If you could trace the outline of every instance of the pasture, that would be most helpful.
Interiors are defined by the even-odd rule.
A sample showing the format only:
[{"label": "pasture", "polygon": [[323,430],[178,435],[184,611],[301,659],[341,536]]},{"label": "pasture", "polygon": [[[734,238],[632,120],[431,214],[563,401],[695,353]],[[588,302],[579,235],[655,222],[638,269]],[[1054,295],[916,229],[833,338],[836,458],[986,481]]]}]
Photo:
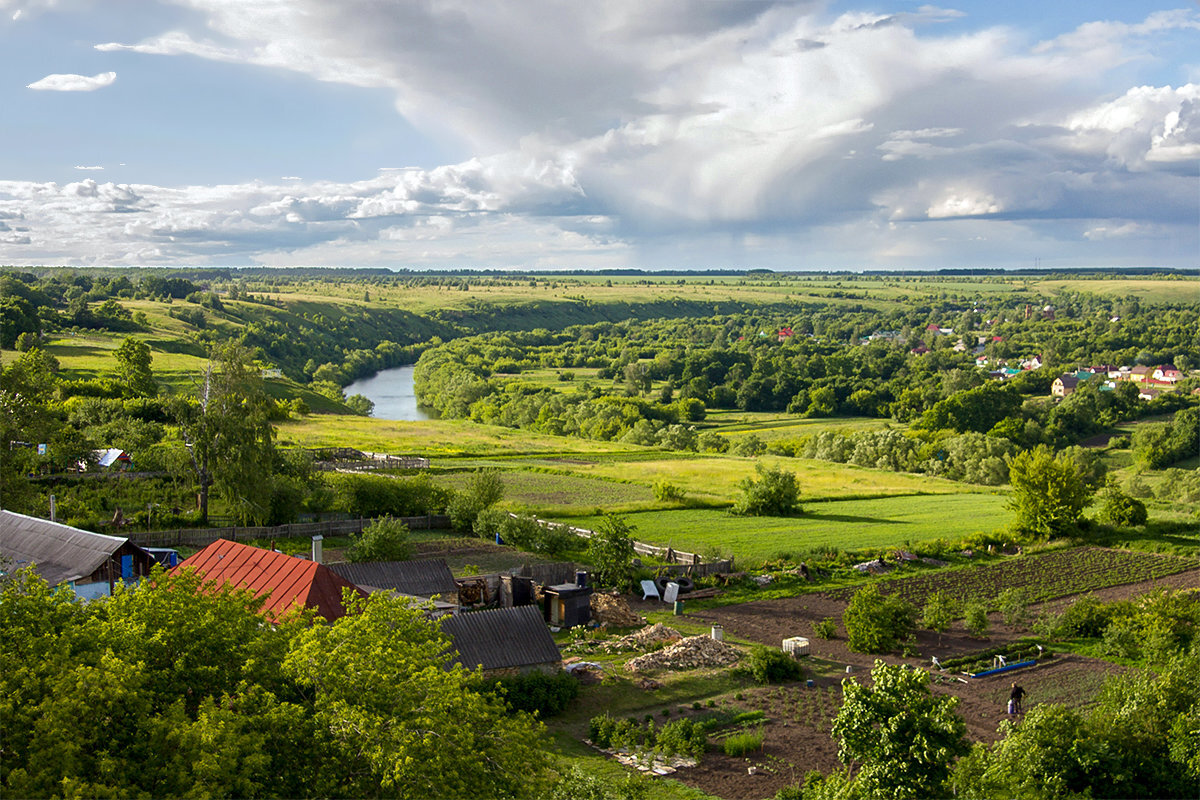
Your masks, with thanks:
[{"label": "pasture", "polygon": [[[743,563],[759,563],[782,557],[814,552],[893,547],[904,543],[938,539],[956,539],[980,532],[988,532],[1005,526],[1012,520],[1002,495],[974,493],[970,494],[910,496],[836,501],[807,504],[804,515],[790,518],[737,516],[717,509],[691,509],[630,513],[624,519],[636,528],[633,538],[646,543],[705,554],[733,554]],[[590,529],[598,525],[601,518],[593,516],[563,518],[559,520]]]},{"label": "pasture", "polygon": [[580,458],[552,465],[574,473],[622,481],[632,481],[652,486],[657,479],[666,480],[683,490],[689,497],[705,501],[732,503],[741,493],[739,482],[756,475],[755,466],[758,462],[796,474],[802,501],[921,494],[949,494],[978,491],[977,487],[942,479],[815,460],[786,458],[768,455],[757,458],[701,454],[674,455],[660,451],[645,450],[635,458],[628,457]]},{"label": "pasture", "polygon": [[[643,485],[560,473],[525,470],[506,470],[501,475],[505,490],[503,506],[512,510],[543,514],[589,513],[596,509],[617,512],[648,509],[657,505],[651,489]],[[462,472],[437,476],[434,482],[460,491],[467,483],[470,473]]]},{"label": "pasture", "polygon": [[609,454],[630,450],[629,445],[554,436],[457,420],[395,421],[348,415],[327,414],[279,423],[278,438],[281,444],[305,447],[330,447],[351,446],[361,450],[438,458],[467,458],[530,454]]}]

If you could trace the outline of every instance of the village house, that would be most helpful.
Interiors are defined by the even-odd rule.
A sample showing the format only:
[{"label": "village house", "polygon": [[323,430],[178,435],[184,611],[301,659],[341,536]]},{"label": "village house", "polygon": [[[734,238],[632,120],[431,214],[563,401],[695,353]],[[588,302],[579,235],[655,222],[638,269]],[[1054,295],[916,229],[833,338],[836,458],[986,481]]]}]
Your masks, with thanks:
[{"label": "village house", "polygon": [[[173,570],[193,570],[201,576],[206,586],[218,591],[225,586],[247,589],[263,600],[262,613],[270,619],[278,619],[296,609],[311,609],[326,620],[333,621],[344,615],[343,591],[347,589],[364,597],[367,593],[316,560],[310,560],[223,539],[219,539],[182,562]],[[315,551],[320,542],[314,542]]]},{"label": "village house", "polygon": [[153,555],[125,538],[94,533],[60,523],[6,511],[0,511],[0,557],[8,561],[7,570],[31,566],[38,575],[52,585],[66,584],[82,597],[90,598],[108,595],[118,582],[135,581],[149,574],[155,562]]}]

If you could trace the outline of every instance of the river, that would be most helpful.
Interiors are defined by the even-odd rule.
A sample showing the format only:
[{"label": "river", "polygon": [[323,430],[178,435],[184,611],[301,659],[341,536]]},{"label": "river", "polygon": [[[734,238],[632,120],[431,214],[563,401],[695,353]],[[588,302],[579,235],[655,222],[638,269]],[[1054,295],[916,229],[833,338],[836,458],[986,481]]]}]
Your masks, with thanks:
[{"label": "river", "polygon": [[413,366],[409,365],[380,371],[372,377],[359,380],[345,387],[346,396],[361,394],[373,402],[375,406],[371,416],[379,419],[409,421],[427,420],[435,417],[434,413],[426,411],[418,406],[413,386]]}]

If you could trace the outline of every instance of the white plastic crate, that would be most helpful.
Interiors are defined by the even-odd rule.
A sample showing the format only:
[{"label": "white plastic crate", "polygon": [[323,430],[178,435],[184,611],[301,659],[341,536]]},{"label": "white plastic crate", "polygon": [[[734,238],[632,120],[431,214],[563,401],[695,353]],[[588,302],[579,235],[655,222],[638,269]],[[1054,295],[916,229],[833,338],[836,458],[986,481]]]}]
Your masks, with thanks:
[{"label": "white plastic crate", "polygon": [[782,649],[795,657],[809,654],[810,650],[809,640],[804,637],[791,637],[782,641]]}]

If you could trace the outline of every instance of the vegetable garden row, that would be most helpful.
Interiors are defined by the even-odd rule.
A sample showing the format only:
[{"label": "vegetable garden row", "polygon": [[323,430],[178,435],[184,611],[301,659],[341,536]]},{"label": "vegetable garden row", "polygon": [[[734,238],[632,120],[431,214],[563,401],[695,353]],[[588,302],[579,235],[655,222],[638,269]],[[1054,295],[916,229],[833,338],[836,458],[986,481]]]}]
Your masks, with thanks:
[{"label": "vegetable garden row", "polygon": [[[884,581],[878,585],[882,593],[898,595],[919,606],[933,593],[940,592],[965,602],[975,600],[991,603],[1002,590],[1013,588],[1025,590],[1028,602],[1039,602],[1108,587],[1156,579],[1199,567],[1197,559],[1094,547],[1080,547],[1037,554],[1010,557],[998,562]],[[828,595],[848,601],[856,588],[831,590]]]}]

